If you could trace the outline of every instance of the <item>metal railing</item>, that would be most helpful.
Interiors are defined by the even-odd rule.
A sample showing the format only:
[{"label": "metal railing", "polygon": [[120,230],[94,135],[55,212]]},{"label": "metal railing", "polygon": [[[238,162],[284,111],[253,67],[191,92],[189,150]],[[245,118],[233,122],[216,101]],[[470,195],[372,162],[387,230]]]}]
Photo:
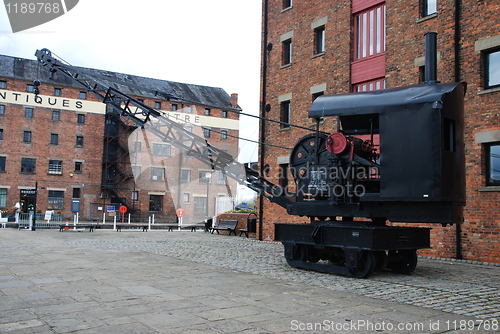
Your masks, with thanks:
[{"label": "metal railing", "polygon": [[[62,215],[56,214],[52,215],[52,219],[49,221],[44,219],[46,215],[37,212],[35,222],[35,228],[59,228],[59,224],[61,224],[62,220]],[[30,227],[32,223],[30,220],[30,213],[20,213],[18,223],[18,229],[26,229]]]}]

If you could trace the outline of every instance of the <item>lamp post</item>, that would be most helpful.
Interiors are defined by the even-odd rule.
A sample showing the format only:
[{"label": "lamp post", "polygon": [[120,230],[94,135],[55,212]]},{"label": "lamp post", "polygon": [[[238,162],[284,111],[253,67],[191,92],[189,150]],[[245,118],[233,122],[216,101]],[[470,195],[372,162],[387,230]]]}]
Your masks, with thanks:
[{"label": "lamp post", "polygon": [[209,217],[209,187],[212,175],[212,173],[210,172],[206,172],[205,176],[207,185],[207,192],[206,209],[206,217]]},{"label": "lamp post", "polygon": [[35,231],[36,229],[36,209],[37,205],[38,187],[38,183],[37,180],[35,184],[34,195],[34,200],[33,205],[34,205],[33,209],[32,218],[31,231]]}]

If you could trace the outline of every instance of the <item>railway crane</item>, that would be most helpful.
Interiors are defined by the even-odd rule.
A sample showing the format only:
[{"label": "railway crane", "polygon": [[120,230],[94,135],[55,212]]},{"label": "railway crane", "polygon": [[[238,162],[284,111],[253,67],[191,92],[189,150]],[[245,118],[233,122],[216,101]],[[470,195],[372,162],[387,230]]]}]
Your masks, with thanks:
[{"label": "railway crane", "polygon": [[[290,154],[290,170],[295,182],[292,188],[275,185],[260,174],[248,164],[241,164],[228,154],[209,144],[205,139],[184,130],[182,126],[165,117],[161,113],[113,87],[108,87],[97,77],[81,68],[74,67],[59,60],[47,49],[37,50],[36,56],[41,64],[49,67],[52,73],[59,72],[76,82],[109,105],[122,116],[132,120],[140,127],[146,128],[163,140],[259,193],[272,202],[285,208],[289,215],[307,217],[308,221],[302,224],[275,223],[275,240],[284,244],[284,255],[289,265],[295,268],[349,275],[360,278],[371,276],[373,271],[388,268],[397,273],[408,274],[415,269],[417,262],[417,249],[430,248],[430,228],[415,227],[412,223],[460,224],[463,220],[463,209],[465,202],[464,101],[466,84],[462,82],[442,84],[436,81],[435,33],[427,33],[426,38],[426,79],[424,84],[366,92],[322,96],[313,101],[308,116],[318,121],[326,117],[337,117],[337,131],[327,134],[316,130],[298,140]],[[168,93],[158,93],[167,99],[183,99]],[[395,227],[391,222],[407,223]]]}]

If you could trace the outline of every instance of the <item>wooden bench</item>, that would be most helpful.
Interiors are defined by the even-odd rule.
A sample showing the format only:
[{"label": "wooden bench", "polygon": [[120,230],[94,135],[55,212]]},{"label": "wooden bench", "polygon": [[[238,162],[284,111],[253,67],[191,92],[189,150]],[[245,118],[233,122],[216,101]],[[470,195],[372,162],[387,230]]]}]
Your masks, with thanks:
[{"label": "wooden bench", "polygon": [[237,220],[220,220],[217,225],[218,226],[212,227],[211,235],[212,233],[213,235],[214,231],[217,231],[217,234],[219,234],[219,230],[223,230],[228,231],[230,236],[232,232],[236,237],[236,229],[238,222]]},{"label": "wooden bench", "polygon": [[94,232],[94,230],[97,226],[97,224],[85,225],[78,224],[76,225],[72,224],[74,225],[59,224],[59,232],[63,232],[65,230],[70,230],[74,229],[74,227],[86,229],[88,228],[89,230],[89,232]]},{"label": "wooden bench", "polygon": [[141,228],[143,232],[149,231],[147,230],[149,229],[148,225],[127,224],[126,224],[117,224],[116,226],[116,230],[117,232],[121,232],[122,228],[131,228],[140,230]]}]

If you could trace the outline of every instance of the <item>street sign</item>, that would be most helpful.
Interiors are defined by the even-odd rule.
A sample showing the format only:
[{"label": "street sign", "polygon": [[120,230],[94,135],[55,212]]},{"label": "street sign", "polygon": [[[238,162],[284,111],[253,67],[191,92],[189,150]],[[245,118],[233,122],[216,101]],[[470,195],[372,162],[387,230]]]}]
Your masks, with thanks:
[{"label": "street sign", "polygon": [[73,200],[72,202],[72,206],[71,206],[73,214],[74,213],[76,213],[80,211],[80,201],[78,200]]},{"label": "street sign", "polygon": [[127,207],[125,206],[120,206],[119,211],[122,213],[126,213],[127,211]]},{"label": "street sign", "polygon": [[185,213],[185,210],[181,208],[180,208],[176,210],[176,213],[177,217],[181,218],[184,217]]},{"label": "street sign", "polygon": [[114,212],[116,211],[115,206],[107,206],[106,208],[108,213]]}]

